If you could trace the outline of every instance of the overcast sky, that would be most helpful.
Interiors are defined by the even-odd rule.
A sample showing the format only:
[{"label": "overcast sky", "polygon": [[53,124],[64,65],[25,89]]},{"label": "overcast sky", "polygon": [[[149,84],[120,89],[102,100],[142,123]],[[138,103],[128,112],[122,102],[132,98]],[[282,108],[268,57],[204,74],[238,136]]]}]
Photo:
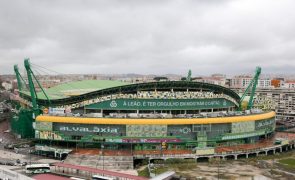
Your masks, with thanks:
[{"label": "overcast sky", "polygon": [[32,63],[63,73],[121,73],[164,74],[168,73],[181,74],[187,74],[188,69],[192,70],[192,75],[206,75],[214,73],[237,74],[252,73],[258,65],[262,67],[263,73],[294,74],[295,62],[295,0],[193,0],[189,1],[181,0],[177,1],[167,0],[119,0],[115,1],[109,0],[46,0],[0,0],[0,74],[6,74],[13,73],[13,65],[18,64],[21,70],[23,66],[23,58],[29,57]]}]

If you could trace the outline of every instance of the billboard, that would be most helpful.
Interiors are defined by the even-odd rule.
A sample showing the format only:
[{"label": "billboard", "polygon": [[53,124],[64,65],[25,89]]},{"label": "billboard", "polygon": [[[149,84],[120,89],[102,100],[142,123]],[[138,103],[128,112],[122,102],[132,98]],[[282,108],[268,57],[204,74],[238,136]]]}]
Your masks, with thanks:
[{"label": "billboard", "polygon": [[230,101],[223,98],[214,98],[210,99],[121,99],[109,100],[98,103],[92,104],[85,106],[86,109],[101,109],[124,110],[133,110],[137,109],[146,110],[177,110],[198,109],[219,108],[223,108],[235,106],[233,102]]},{"label": "billboard", "polygon": [[49,107],[48,113],[51,114],[64,114],[65,112],[65,108],[55,108]]},{"label": "billboard", "polygon": [[215,153],[215,149],[213,148],[197,148],[196,151],[196,155],[213,155]]},{"label": "billboard", "polygon": [[167,135],[167,125],[126,125],[126,135],[129,137],[166,137]]},{"label": "billboard", "polygon": [[210,132],[211,130],[211,124],[194,124],[193,126],[192,124],[192,128],[193,132]]},{"label": "billboard", "polygon": [[178,136],[187,138],[194,139],[195,135],[196,137],[195,133],[192,132],[192,125],[168,125],[167,135],[170,136]]},{"label": "billboard", "polygon": [[43,139],[58,140],[65,140],[63,137],[56,133],[51,131],[37,131],[36,129],[35,134],[35,138]]},{"label": "billboard", "polygon": [[244,122],[240,122],[232,123],[232,133],[238,133],[251,132],[255,131],[255,121],[248,121]]},{"label": "billboard", "polygon": [[41,131],[52,131],[52,122],[44,122],[36,121],[35,124],[35,129]]},{"label": "billboard", "polygon": [[274,130],[275,126],[275,120],[274,118],[272,119],[263,120],[255,121],[255,130],[268,129]]}]

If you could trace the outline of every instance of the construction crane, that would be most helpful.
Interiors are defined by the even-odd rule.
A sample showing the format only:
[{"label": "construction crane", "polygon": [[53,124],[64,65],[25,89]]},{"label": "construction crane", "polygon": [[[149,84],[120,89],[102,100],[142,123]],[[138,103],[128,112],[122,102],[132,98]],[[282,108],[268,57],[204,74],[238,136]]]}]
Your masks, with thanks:
[{"label": "construction crane", "polygon": [[259,77],[261,73],[261,67],[257,66],[259,67],[256,67],[255,75],[249,84],[245,91],[241,97],[241,99],[239,105],[239,109],[242,110],[242,103],[245,97],[249,90],[250,89],[251,89],[249,101],[247,105],[247,110],[251,109],[253,106],[254,97],[258,81]]}]

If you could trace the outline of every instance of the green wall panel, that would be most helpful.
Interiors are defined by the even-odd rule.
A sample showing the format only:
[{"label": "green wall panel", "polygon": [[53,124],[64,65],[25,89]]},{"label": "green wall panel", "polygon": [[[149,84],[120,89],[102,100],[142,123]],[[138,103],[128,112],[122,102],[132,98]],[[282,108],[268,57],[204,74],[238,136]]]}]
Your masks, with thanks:
[{"label": "green wall panel", "polygon": [[138,110],[136,109],[143,110],[187,110],[215,108],[225,108],[235,106],[232,102],[222,98],[215,98],[211,99],[123,99],[109,100],[85,106],[86,109],[101,109],[124,110]]}]

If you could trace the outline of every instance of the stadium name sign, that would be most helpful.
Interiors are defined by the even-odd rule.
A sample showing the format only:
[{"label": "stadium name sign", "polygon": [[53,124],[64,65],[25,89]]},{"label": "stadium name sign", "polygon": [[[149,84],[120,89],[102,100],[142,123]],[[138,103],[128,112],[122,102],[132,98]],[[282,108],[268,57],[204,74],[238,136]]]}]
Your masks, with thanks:
[{"label": "stadium name sign", "polygon": [[160,109],[158,110],[165,109],[173,109],[180,110],[191,109],[214,108],[224,108],[228,107],[235,106],[232,102],[222,98],[216,98],[212,99],[135,99],[137,100],[129,99],[120,99],[104,101],[99,103],[92,104],[85,107],[87,109],[125,109],[127,110],[132,109],[155,110]]},{"label": "stadium name sign", "polygon": [[93,133],[91,132],[98,133],[117,133],[120,131],[116,128],[104,127],[95,127],[97,126],[89,127],[81,127],[65,126],[61,126],[60,128],[59,126],[59,131],[77,132],[88,132]]}]

